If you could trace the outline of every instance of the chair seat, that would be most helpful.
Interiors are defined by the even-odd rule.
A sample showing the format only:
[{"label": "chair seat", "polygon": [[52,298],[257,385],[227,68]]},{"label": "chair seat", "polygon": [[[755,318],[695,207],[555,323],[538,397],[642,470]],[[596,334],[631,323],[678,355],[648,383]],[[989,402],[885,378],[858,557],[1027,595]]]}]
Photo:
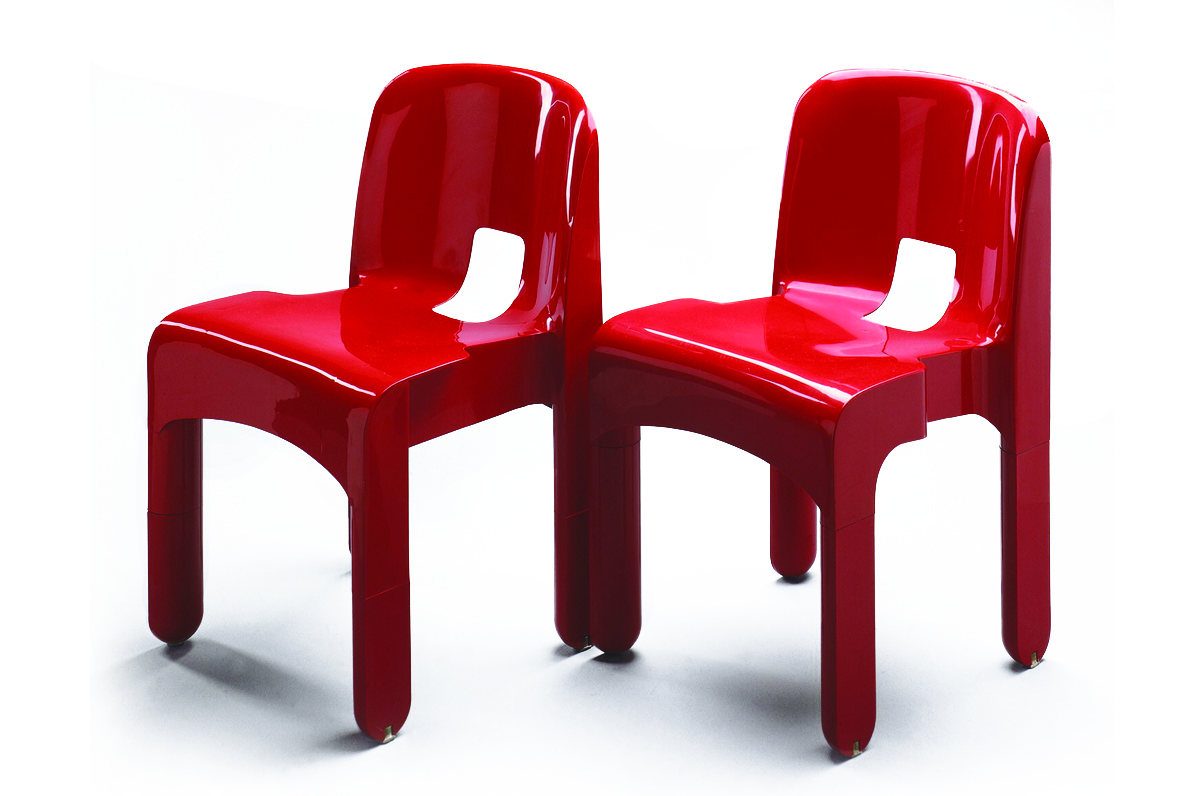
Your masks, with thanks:
[{"label": "chair seat", "polygon": [[[347,420],[356,408],[370,408],[389,387],[407,381],[414,388],[410,398],[412,444],[529,403],[547,401],[549,337],[535,319],[513,315],[482,323],[467,323],[436,314],[422,298],[419,288],[374,278],[352,288],[306,295],[252,292],[190,306],[170,314],[156,329],[150,349],[151,366],[171,388],[160,391],[151,405],[151,423],[156,429],[173,417],[205,417],[233,421],[267,430],[305,449],[341,481],[345,479]],[[482,396],[460,389],[462,379],[492,383]],[[512,372],[509,382],[496,373]]]},{"label": "chair seat", "polygon": [[469,346],[537,332],[531,323],[516,331],[511,323],[466,323],[437,314],[419,301],[406,297],[403,285],[376,282],[352,288],[307,295],[252,292],[194,305],[171,314],[163,322],[168,336],[201,341],[205,347],[237,359],[251,361],[269,370],[289,372],[316,382],[326,381],[374,398],[394,384],[467,357]]},{"label": "chair seat", "polygon": [[[593,347],[604,358],[622,359],[655,369],[671,371],[726,390],[821,425],[836,423],[846,405],[859,393],[897,377],[924,369],[909,345],[901,356],[889,353],[889,336],[894,331],[863,318],[880,300],[849,298],[817,310],[805,305],[794,291],[785,295],[728,303],[681,299],[624,313],[603,324]],[[929,353],[949,347],[932,339],[924,349]]]}]

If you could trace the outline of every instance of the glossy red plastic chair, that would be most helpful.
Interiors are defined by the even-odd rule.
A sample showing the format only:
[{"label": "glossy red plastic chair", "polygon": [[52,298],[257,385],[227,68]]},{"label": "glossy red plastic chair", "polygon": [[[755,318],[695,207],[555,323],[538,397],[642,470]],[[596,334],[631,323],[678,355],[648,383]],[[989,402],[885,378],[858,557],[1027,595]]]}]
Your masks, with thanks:
[{"label": "glossy red plastic chair", "polygon": [[[178,645],[195,633],[202,616],[200,417],[228,420],[260,428],[295,444],[327,468],[349,497],[353,606],[354,702],[358,725],[371,738],[390,741],[405,720],[410,706],[408,535],[408,447],[528,404],[553,406],[555,454],[556,625],[571,647],[587,647],[586,475],[562,464],[586,455],[586,350],[601,317],[598,230],[598,151],[595,124],[579,93],[557,78],[525,70],[483,65],[449,65],[414,69],[399,76],[386,88],[375,106],[366,145],[354,226],[349,289],[302,296],[255,292],[201,304],[170,314],[155,331],[149,346],[149,624],[159,639]],[[476,229],[484,227],[518,235],[526,245],[519,293],[508,309],[492,321],[466,324],[433,312],[463,285]]]},{"label": "glossy red plastic chair", "polygon": [[[1003,641],[1012,658],[1030,667],[1045,654],[1049,633],[1049,391],[1050,146],[1043,123],[1022,100],[977,83],[922,73],[848,70],[823,77],[802,96],[796,109],[787,157],[771,297],[725,304],[683,299],[636,310],[613,318],[598,331],[591,356],[592,434],[598,463],[592,553],[592,642],[608,653],[628,649],[640,632],[639,426],[686,429],[730,443],[771,463],[771,551],[774,567],[785,577],[806,573],[816,555],[815,502],[821,508],[822,718],[828,743],[849,757],[864,749],[875,727],[873,494],[881,462],[899,444],[925,437],[927,422],[970,413],[986,416],[1001,432]],[[956,253],[954,297],[940,320],[925,332],[891,329],[863,318],[881,304],[890,289],[899,243],[905,237],[949,247]]]}]

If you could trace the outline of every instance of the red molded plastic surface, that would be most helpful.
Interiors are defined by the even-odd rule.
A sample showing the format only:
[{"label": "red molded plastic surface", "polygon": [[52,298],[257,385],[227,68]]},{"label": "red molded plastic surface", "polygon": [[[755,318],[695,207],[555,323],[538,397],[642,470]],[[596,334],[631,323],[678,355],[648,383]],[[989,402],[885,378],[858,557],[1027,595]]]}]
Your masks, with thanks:
[{"label": "red molded plastic surface", "polygon": [[[639,633],[637,530],[637,507],[636,446],[615,458],[604,442],[645,424],[704,433],[755,454],[772,464],[772,561],[782,576],[799,577],[812,564],[816,552],[814,503],[821,508],[823,725],[830,744],[848,756],[865,749],[874,728],[873,514],[876,477],[884,459],[896,445],[924,437],[927,422],[973,412],[985,416],[1002,432],[1004,640],[1012,656],[1027,666],[1043,657],[1049,634],[1048,526],[1050,146],[1040,118],[1019,99],[984,85],[942,76],[900,71],[847,71],[828,74],[803,94],[796,108],[785,170],[771,297],[725,304],[683,299],[627,312],[608,321],[596,335],[590,360],[593,456],[598,458],[592,566],[594,644],[608,652],[629,648]],[[900,241],[907,236],[956,251],[954,296],[941,319],[926,331],[898,331],[864,319],[882,303],[890,287]]]},{"label": "red molded plastic surface", "polygon": [[[354,227],[349,288],[308,296],[253,292],[192,306],[171,314],[156,329],[149,345],[149,460],[150,618],[154,634],[173,644],[194,634],[202,613],[200,533],[200,418],[222,419],[261,428],[300,447],[325,467],[346,490],[350,505],[354,639],[355,713],[362,731],[379,740],[389,739],[404,722],[410,704],[408,608],[408,446],[526,405],[540,402],[553,407],[555,447],[556,624],[563,641],[576,648],[588,646],[587,477],[572,461],[587,460],[587,346],[601,318],[598,200],[598,148],[595,124],[579,93],[557,78],[527,70],[483,65],[448,65],[414,69],[399,76],[384,90],[375,107],[366,144]],[[520,289],[509,309],[484,323],[459,322],[432,311],[461,289],[476,232],[481,226],[514,234],[526,245]]]}]

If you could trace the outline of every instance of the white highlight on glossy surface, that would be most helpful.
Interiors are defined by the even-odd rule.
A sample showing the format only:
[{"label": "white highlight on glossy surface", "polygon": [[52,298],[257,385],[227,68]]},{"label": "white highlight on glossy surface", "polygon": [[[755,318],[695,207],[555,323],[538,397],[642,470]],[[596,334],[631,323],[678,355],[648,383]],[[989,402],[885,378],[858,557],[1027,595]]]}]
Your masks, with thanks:
[{"label": "white highlight on glossy surface", "polygon": [[706,344],[653,329],[647,328],[646,332],[690,346],[698,347],[722,356],[727,356],[770,371],[793,381],[801,383],[824,395],[832,397],[843,402],[848,401],[851,397],[849,393],[828,385],[824,385],[772,364],[724,349]]},{"label": "white highlight on glossy surface", "polygon": [[940,320],[954,296],[956,253],[951,248],[904,237],[900,242],[892,284],[883,303],[864,318],[891,328],[912,331],[920,331],[930,328]]},{"label": "white highlight on glossy surface", "polygon": [[519,291],[524,254],[524,242],[520,236],[488,228],[478,228],[474,235],[469,266],[465,280],[459,292],[435,309],[438,314],[465,322],[479,322],[494,319],[508,309]]},{"label": "white highlight on glossy surface", "polygon": [[259,352],[302,367],[314,372],[340,385],[367,395],[375,397],[376,393],[359,387],[349,382],[343,380],[315,366],[268,349],[258,346],[212,331],[182,323],[163,320],[160,325],[177,327],[215,337],[245,348]]}]

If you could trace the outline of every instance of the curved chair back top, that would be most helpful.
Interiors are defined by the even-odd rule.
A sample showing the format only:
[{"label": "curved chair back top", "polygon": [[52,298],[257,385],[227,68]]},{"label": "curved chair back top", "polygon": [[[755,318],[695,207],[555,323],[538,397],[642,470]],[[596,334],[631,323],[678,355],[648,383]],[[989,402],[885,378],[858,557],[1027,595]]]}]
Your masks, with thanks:
[{"label": "curved chair back top", "polygon": [[359,187],[351,261],[351,286],[375,277],[419,284],[433,306],[455,295],[465,280],[475,230],[486,227],[520,236],[525,246],[520,292],[506,316],[526,319],[554,314],[563,293],[571,222],[596,128],[578,91],[559,79],[532,71],[496,66],[463,64],[416,68],[397,76],[379,97],[372,116]]},{"label": "curved chair back top", "polygon": [[951,305],[935,329],[968,326],[979,334],[978,343],[1002,338],[1013,317],[1013,293],[1024,198],[1034,160],[1048,136],[1039,118],[1021,99],[970,81],[918,72],[853,70],[830,73],[807,90],[797,104],[790,138],[780,213],[774,276],[777,294],[796,282],[888,293],[901,238],[911,238],[948,247],[956,252],[955,290]]}]

